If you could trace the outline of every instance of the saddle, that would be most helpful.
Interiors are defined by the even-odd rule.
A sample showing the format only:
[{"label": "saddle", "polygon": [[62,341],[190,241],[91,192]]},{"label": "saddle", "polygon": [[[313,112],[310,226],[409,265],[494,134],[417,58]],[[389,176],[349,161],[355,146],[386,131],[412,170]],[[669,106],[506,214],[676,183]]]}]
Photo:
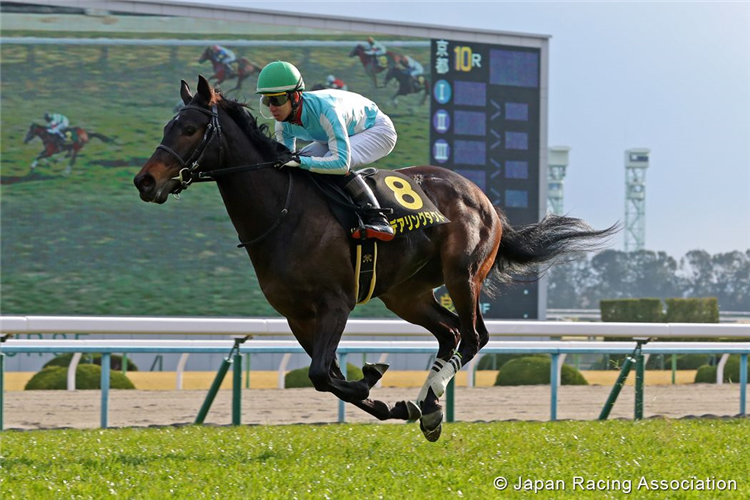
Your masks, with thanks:
[{"label": "saddle", "polygon": [[[396,171],[381,171],[372,167],[357,171],[365,180],[377,198],[395,233],[395,239],[407,234],[450,222],[424,193],[415,180]],[[359,207],[331,175],[308,173],[314,185],[321,190],[336,218],[347,233],[351,235],[358,229],[362,228],[361,211],[366,210]],[[377,253],[377,241],[373,239],[352,240],[352,256],[355,266],[357,305],[365,304],[372,296],[376,281]]]}]

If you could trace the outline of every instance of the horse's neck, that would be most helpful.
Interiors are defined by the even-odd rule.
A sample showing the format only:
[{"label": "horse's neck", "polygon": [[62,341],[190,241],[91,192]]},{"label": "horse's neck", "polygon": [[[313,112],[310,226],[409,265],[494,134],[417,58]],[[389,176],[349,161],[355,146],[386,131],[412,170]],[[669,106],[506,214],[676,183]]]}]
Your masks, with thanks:
[{"label": "horse's neck", "polygon": [[[229,215],[242,241],[249,241],[259,236],[271,226],[283,208],[286,199],[288,186],[288,175],[271,167],[219,177],[218,186]],[[262,163],[275,160],[275,158],[264,158],[258,154],[242,155],[242,151],[257,151],[243,134],[241,139],[233,143],[229,141],[226,146],[228,153],[224,167],[227,168]]]}]

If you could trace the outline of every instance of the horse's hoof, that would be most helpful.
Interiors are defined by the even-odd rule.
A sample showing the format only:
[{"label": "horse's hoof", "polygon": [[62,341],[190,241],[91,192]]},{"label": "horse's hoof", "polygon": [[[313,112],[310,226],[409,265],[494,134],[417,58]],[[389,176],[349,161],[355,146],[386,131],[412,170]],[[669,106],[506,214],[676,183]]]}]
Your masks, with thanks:
[{"label": "horse's hoof", "polygon": [[441,411],[437,411],[428,415],[423,415],[420,420],[420,428],[428,442],[436,442],[439,438],[441,434],[443,415]]},{"label": "horse's hoof", "polygon": [[373,374],[377,374],[377,378],[380,379],[389,368],[389,364],[385,363],[366,363],[363,367],[363,373],[369,372],[373,372]]},{"label": "horse's hoof", "polygon": [[412,401],[408,400],[405,402],[408,414],[408,422],[411,423],[421,418],[422,413],[418,405]]}]

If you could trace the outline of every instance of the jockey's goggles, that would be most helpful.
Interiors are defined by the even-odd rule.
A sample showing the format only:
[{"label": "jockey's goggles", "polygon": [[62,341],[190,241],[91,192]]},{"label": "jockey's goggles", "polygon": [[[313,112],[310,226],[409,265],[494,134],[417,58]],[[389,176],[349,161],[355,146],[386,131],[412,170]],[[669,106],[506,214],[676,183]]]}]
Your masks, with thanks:
[{"label": "jockey's goggles", "polygon": [[286,104],[289,100],[289,96],[286,92],[282,94],[264,95],[261,99],[262,105],[268,106],[273,105],[277,107]]}]

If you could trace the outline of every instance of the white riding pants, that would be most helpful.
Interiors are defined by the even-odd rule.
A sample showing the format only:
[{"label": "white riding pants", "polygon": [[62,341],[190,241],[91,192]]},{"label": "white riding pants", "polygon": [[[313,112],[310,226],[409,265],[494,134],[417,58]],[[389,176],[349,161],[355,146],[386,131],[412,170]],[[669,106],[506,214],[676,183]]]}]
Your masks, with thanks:
[{"label": "white riding pants", "polygon": [[[386,156],[394,149],[397,139],[397,134],[391,119],[385,114],[381,112],[377,115],[374,125],[370,128],[349,137],[350,147],[350,169],[368,165]],[[311,156],[318,157],[331,156],[327,142],[313,142],[299,151],[300,156]]]}]

